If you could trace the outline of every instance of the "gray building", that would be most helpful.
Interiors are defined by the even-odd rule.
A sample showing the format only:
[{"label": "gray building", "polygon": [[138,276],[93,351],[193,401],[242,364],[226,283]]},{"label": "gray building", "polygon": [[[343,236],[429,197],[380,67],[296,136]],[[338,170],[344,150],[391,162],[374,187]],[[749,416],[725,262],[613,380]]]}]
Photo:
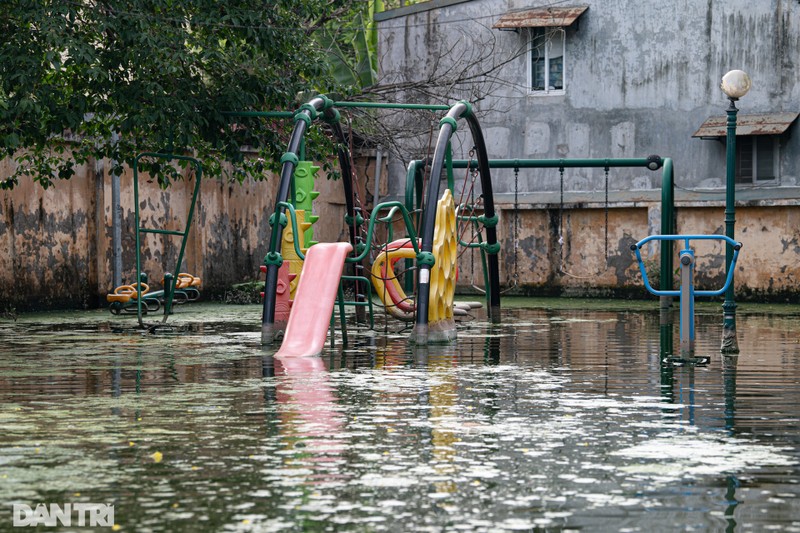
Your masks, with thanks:
[{"label": "gray building", "polygon": [[[720,78],[731,69],[744,69],[752,79],[752,90],[736,104],[740,110],[737,143],[737,232],[761,231],[749,216],[757,218],[766,231],[777,249],[770,252],[744,247],[762,269],[761,278],[740,276],[736,283],[764,295],[797,291],[799,249],[797,245],[800,216],[795,207],[800,196],[800,136],[796,122],[800,108],[800,3],[796,0],[689,0],[678,2],[495,0],[432,0],[390,10],[378,15],[380,69],[385,83],[404,87],[397,97],[421,102],[432,97],[472,100],[484,131],[490,158],[629,158],[657,154],[675,161],[679,231],[698,233],[720,232],[723,222],[726,152],[724,118],[728,100],[720,89]],[[526,285],[533,288],[554,284],[562,287],[578,283],[562,273],[564,251],[555,243],[569,229],[562,217],[557,224],[542,222],[544,235],[537,234],[537,211],[589,209],[587,227],[610,224],[613,242],[592,270],[596,284],[614,287],[637,281],[633,269],[619,267],[615,275],[603,275],[616,260],[628,260],[621,243],[624,236],[634,240],[658,231],[660,173],[641,169],[612,169],[608,176],[608,201],[603,194],[607,179],[602,169],[549,170],[493,171],[495,189],[509,230],[509,204],[514,203],[528,233],[513,238],[521,247],[529,237]],[[401,195],[406,161],[396,159],[389,167],[393,194]],[[472,143],[462,132],[454,146],[455,157],[465,157]],[[536,276],[537,264],[544,260],[550,266]],[[581,260],[590,262],[594,254],[587,252]],[[419,150],[425,139],[408,150]]]},{"label": "gray building", "polygon": [[[440,0],[419,3],[379,14],[381,72],[384,76],[421,80],[453,69],[451,62],[482,61],[472,71],[493,69],[487,77],[468,81],[448,96],[452,99],[480,99],[475,105],[487,137],[490,157],[584,158],[589,157],[634,157],[655,153],[673,157],[680,171],[681,185],[699,187],[724,186],[725,143],[705,141],[725,135],[720,127],[699,137],[693,136],[710,117],[722,117],[728,101],[719,88],[721,76],[733,68],[746,70],[754,81],[751,92],[739,102],[740,122],[769,122],[773,127],[755,128],[740,140],[741,185],[795,186],[800,178],[800,136],[791,135],[791,125],[800,110],[800,4],[796,0],[651,2],[593,1],[578,3],[504,0]],[[531,189],[546,189],[546,183],[531,182]],[[618,182],[618,189],[628,189],[633,183]],[[472,46],[484,47],[484,53],[468,50]]]}]

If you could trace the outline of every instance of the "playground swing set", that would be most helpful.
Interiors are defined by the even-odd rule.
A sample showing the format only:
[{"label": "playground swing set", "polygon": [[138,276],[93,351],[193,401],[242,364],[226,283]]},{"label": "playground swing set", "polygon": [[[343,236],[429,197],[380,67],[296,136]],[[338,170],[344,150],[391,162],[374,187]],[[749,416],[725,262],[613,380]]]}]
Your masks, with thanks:
[{"label": "playground swing set", "polygon": [[[109,303],[109,310],[114,314],[136,313],[140,327],[144,327],[143,314],[150,312],[157,312],[163,304],[164,312],[162,323],[166,321],[172,310],[172,305],[196,301],[200,298],[201,279],[180,270],[184,255],[202,178],[203,169],[200,161],[190,156],[146,152],[135,156],[133,168],[134,212],[135,236],[136,280],[133,284],[121,285],[105,297]],[[194,168],[195,185],[185,227],[181,230],[172,230],[142,227],[139,196],[139,172],[140,162],[142,158],[158,159],[168,161],[185,161]],[[142,262],[141,255],[143,234],[156,234],[182,237],[176,265],[172,272],[166,272],[162,281],[164,289],[151,292],[146,273],[142,271]]]},{"label": "playground swing set", "polygon": [[[355,306],[359,320],[368,310],[370,327],[374,327],[372,287],[388,315],[414,324],[412,339],[418,345],[455,340],[454,303],[458,249],[479,249],[488,319],[500,323],[499,245],[496,228],[499,218],[495,210],[490,168],[502,168],[514,170],[514,216],[519,217],[519,170],[525,168],[558,168],[561,186],[560,242],[563,246],[564,169],[571,168],[603,168],[605,174],[606,256],[608,252],[608,172],[613,167],[641,167],[654,171],[662,168],[662,209],[661,234],[648,237],[631,247],[636,256],[646,289],[661,298],[663,309],[676,295],[681,301],[681,355],[690,355],[694,349],[694,297],[720,295],[732,284],[732,266],[723,290],[698,292],[693,286],[694,254],[688,243],[693,240],[719,239],[735,249],[734,266],[741,244],[723,236],[675,235],[673,161],[656,156],[637,159],[488,159],[482,131],[470,104],[462,100],[451,106],[345,102],[336,102],[319,95],[293,112],[243,112],[230,115],[291,118],[295,121],[287,150],[283,155],[274,211],[269,220],[271,227],[269,247],[261,271],[265,274],[261,342],[267,345],[282,341],[276,357],[318,355],[323,350],[328,330],[334,328],[337,303],[343,340],[347,344],[345,305]],[[198,299],[200,279],[180,271],[202,176],[202,165],[193,157],[145,152],[136,157],[133,168],[136,232],[136,283],[117,288],[108,298],[113,314],[136,311],[140,327],[144,327],[143,314],[165,308],[162,323],[166,322],[173,305]],[[393,201],[378,203],[365,220],[353,179],[351,156],[337,107],[364,107],[444,111],[432,157],[409,163],[404,203]],[[345,195],[345,216],[350,242],[318,243],[313,240],[312,201],[320,194],[312,189],[317,167],[303,160],[306,133],[316,119],[327,121],[337,141],[337,153]],[[138,190],[138,163],[143,157],[186,162],[194,167],[195,186],[184,230],[147,229],[140,226]],[[149,233],[182,237],[175,270],[164,275],[164,290],[151,292],[141,268],[141,234]],[[651,240],[661,242],[660,290],[650,286],[639,249]],[[453,160],[450,143],[461,119],[466,121],[474,143],[468,160]],[[674,241],[685,241],[681,256],[681,290],[673,290],[672,263]],[[515,217],[513,231],[514,275],[509,284],[513,289],[518,283],[519,219]],[[455,201],[453,169],[466,169],[465,184],[457,206]],[[376,223],[387,224],[388,244],[372,245]],[[406,236],[394,239],[392,222],[400,214]],[[356,300],[346,302],[342,282],[351,283]],[[404,259],[406,279],[402,282],[394,266]],[[447,188],[440,194],[441,173],[446,172]],[[480,177],[481,193],[476,200],[473,188]],[[363,265],[371,251],[375,256],[369,269]],[[469,176],[469,202],[463,202]],[[351,265],[354,274],[345,275],[345,265]],[[468,228],[472,230],[469,242],[463,238]],[[419,213],[417,226],[410,213]]]}]

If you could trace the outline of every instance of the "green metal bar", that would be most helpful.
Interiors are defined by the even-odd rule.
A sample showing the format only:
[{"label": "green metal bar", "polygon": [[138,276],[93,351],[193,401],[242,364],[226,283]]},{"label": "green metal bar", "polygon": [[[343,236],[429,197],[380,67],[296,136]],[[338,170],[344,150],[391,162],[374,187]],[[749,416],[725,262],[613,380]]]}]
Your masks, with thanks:
[{"label": "green metal bar", "polygon": [[376,220],[383,222],[387,224],[387,242],[394,242],[394,236],[393,238],[394,231],[392,221],[396,212],[398,211],[398,207],[392,207],[386,216]]},{"label": "green metal bar", "polygon": [[446,170],[447,178],[448,189],[453,193],[455,193],[455,186],[452,161],[452,149],[451,144],[449,141],[446,148],[445,157],[445,166]]},{"label": "green metal bar", "polygon": [[347,108],[368,108],[391,109],[423,110],[442,111],[446,111],[452,107],[448,105],[426,104],[413,104],[391,103],[369,102],[347,102],[338,101],[334,102],[334,107]]},{"label": "green metal bar", "polygon": [[289,218],[294,236],[293,243],[296,254],[301,260],[305,260],[305,256],[301,249],[299,244],[298,233],[299,228],[298,227],[295,208],[292,203],[288,202],[278,202],[276,206],[283,207],[289,211]]},{"label": "green metal bar", "polygon": [[369,221],[364,249],[358,256],[346,258],[346,262],[350,263],[354,263],[362,261],[368,255],[373,236],[377,216],[381,210],[394,207],[397,207],[401,213],[414,251],[418,254],[419,252],[416,233],[414,230],[409,213],[400,201],[390,201],[381,203],[372,210]]},{"label": "green metal bar", "polygon": [[164,323],[171,311],[175,291],[174,289],[178,276],[185,252],[190,227],[193,219],[193,215],[197,200],[200,188],[202,176],[202,165],[200,161],[192,158],[185,159],[195,166],[196,170],[195,182],[195,187],[193,193],[192,200],[187,218],[187,223],[184,232],[173,278],[170,282],[170,290],[165,301]]},{"label": "green metal bar", "polygon": [[142,233],[149,233],[158,234],[173,235],[182,236],[186,233],[184,232],[173,230],[167,230],[151,229],[141,228],[138,230]]},{"label": "green metal bar", "polygon": [[[348,337],[347,332],[344,296],[344,292],[340,281],[337,293],[337,299],[339,303],[339,308],[341,328],[343,336],[343,346],[347,348],[348,342]],[[331,318],[331,334],[332,340],[335,336],[335,312],[333,312]]]},{"label": "green metal bar", "polygon": [[[472,216],[459,216],[457,220],[472,222],[479,230],[480,226],[478,217]],[[459,245],[466,248],[481,248],[481,242],[469,243],[462,240],[459,235],[458,240]]]},{"label": "green metal bar", "polygon": [[222,113],[222,115],[232,117],[247,117],[256,118],[254,117],[265,118],[289,119],[294,117],[295,112],[283,111],[227,111]]},{"label": "green metal bar", "polygon": [[363,276],[352,276],[346,275],[341,278],[342,280],[361,281],[365,284],[367,293],[366,301],[362,302],[356,301],[345,301],[344,304],[356,307],[367,307],[369,313],[370,329],[374,329],[374,312],[372,298],[372,288],[370,280]]},{"label": "green metal bar", "polygon": [[[648,166],[658,164],[653,170],[662,167],[663,159],[657,163],[648,158],[592,158],[588,159],[488,159],[488,165],[492,168],[503,168],[507,169],[522,168],[586,168],[625,167],[640,167],[651,168]],[[452,160],[452,168],[473,168],[478,164],[477,160]]]}]

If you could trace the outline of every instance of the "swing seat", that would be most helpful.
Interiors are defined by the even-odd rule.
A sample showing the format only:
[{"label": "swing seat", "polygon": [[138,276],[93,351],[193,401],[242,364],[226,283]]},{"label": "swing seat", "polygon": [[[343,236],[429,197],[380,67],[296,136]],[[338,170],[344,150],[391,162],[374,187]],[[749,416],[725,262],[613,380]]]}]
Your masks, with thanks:
[{"label": "swing seat", "polygon": [[184,289],[189,287],[193,287],[198,288],[201,284],[201,278],[193,276],[192,274],[186,273],[179,273],[176,280],[176,289]]},{"label": "swing seat", "polygon": [[201,279],[188,273],[179,273],[176,278],[174,289],[174,303],[181,304],[197,300],[200,296],[199,288],[201,284]]},{"label": "swing seat", "polygon": [[111,303],[116,302],[123,303],[127,303],[138,298],[140,294],[143,296],[149,291],[149,286],[145,283],[141,283],[141,292],[137,291],[135,285],[122,285],[116,288],[113,293],[107,294],[107,301]]},{"label": "swing seat", "polygon": [[106,298],[109,303],[109,309],[112,314],[118,315],[122,313],[131,313],[133,309],[138,309],[138,300],[140,297],[144,308],[144,312],[154,312],[160,310],[160,303],[155,293],[149,293],[149,287],[146,283],[142,282],[140,286],[141,290],[137,290],[136,284],[128,285],[123,285],[116,288],[113,293],[107,294]]}]

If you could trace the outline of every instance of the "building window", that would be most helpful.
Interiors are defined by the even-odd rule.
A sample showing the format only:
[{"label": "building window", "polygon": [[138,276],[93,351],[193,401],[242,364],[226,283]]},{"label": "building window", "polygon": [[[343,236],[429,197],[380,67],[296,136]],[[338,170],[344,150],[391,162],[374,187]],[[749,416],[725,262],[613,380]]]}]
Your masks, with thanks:
[{"label": "building window", "polygon": [[736,183],[749,184],[774,181],[778,180],[778,136],[736,136]]},{"label": "building window", "polygon": [[531,93],[536,94],[563,93],[565,86],[565,30],[561,27],[539,27],[530,29],[529,46],[530,67],[529,72],[529,85]]}]

